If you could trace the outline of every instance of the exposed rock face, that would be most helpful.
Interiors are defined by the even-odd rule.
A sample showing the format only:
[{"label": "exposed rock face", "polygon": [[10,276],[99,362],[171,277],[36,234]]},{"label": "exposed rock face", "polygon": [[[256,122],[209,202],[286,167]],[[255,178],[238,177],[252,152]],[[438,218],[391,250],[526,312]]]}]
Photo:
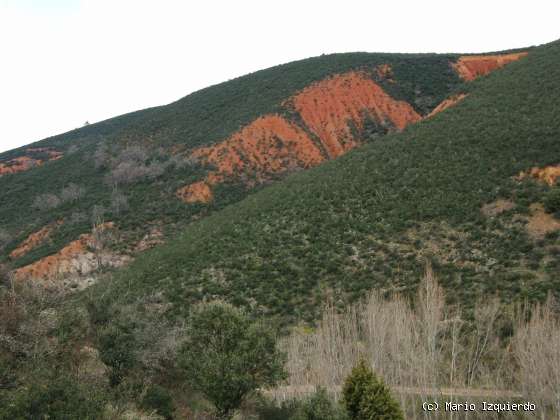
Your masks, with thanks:
[{"label": "exposed rock face", "polygon": [[521,53],[516,53],[496,55],[484,55],[462,56],[454,63],[452,65],[455,70],[461,78],[467,81],[471,81],[479,77],[487,74],[527,55],[527,52],[519,52]]},{"label": "exposed rock face", "polygon": [[[227,178],[250,179],[247,183],[264,181],[270,174],[315,166],[328,159],[335,158],[360,144],[360,139],[356,137],[351,126],[362,130],[366,117],[389,129],[403,130],[408,124],[421,120],[421,116],[406,102],[393,99],[365,73],[349,72],[334,76],[309,86],[282,104],[287,108],[297,112],[302,125],[290,121],[276,114],[265,115],[235,133],[229,138],[213,146],[198,148],[192,152],[192,157],[217,168],[215,172],[211,172],[206,179],[184,187],[177,191],[177,196],[189,203],[196,202],[206,203],[212,200],[211,186]],[[390,66],[382,70],[388,74]]]},{"label": "exposed rock face", "polygon": [[46,160],[26,155],[14,158],[3,163],[0,163],[0,176],[7,174],[11,174],[26,171],[34,167],[41,165],[46,161],[57,160],[63,156],[62,152],[55,151],[47,148],[30,148],[26,151],[31,155],[42,153],[49,156]]},{"label": "exposed rock face", "polygon": [[[87,285],[93,282],[92,278],[87,276],[98,270],[101,266],[110,267],[118,267],[123,265],[129,261],[130,257],[122,255],[115,255],[108,251],[100,249],[93,234],[83,234],[76,240],[71,242],[55,254],[43,258],[29,265],[17,269],[14,273],[16,280],[33,280],[64,281],[64,284],[70,284],[74,282],[79,278],[84,281],[77,282],[79,288],[82,282]],[[103,229],[109,229],[113,227],[111,223],[107,223],[100,228]]]},{"label": "exposed rock face", "polygon": [[527,177],[531,177],[547,184],[551,186],[556,184],[558,179],[560,176],[560,165],[554,165],[548,166],[542,168],[534,167],[529,170],[525,172],[521,172],[516,179],[522,179]]},{"label": "exposed rock face", "polygon": [[44,242],[56,228],[62,224],[62,221],[57,221],[59,222],[52,223],[31,234],[15,249],[8,255],[12,259],[16,259],[26,254],[30,251]]},{"label": "exposed rock face", "polygon": [[429,113],[425,118],[429,118],[453,106],[462,100],[468,95],[462,93],[461,94],[455,95],[448,98],[444,100]]}]

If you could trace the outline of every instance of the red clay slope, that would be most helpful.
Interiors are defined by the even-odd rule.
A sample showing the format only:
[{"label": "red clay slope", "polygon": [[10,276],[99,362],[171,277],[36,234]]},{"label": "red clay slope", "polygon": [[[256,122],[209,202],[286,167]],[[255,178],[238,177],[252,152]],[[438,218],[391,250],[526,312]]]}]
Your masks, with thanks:
[{"label": "red clay slope", "polygon": [[[331,77],[307,87],[283,104],[299,113],[304,129],[276,114],[266,115],[254,121],[234,134],[229,138],[213,146],[200,148],[193,151],[191,156],[216,167],[216,172],[212,172],[204,181],[189,185],[177,191],[177,196],[188,202],[209,202],[213,198],[210,186],[223,181],[225,177],[251,178],[260,183],[268,175],[295,169],[315,166],[327,159],[335,158],[360,144],[360,139],[355,138],[350,128],[349,122],[361,129],[366,115],[389,128],[401,130],[409,124],[421,120],[421,116],[406,102],[393,99],[365,73],[357,72],[349,72]],[[315,134],[315,139],[310,136],[308,132]]]},{"label": "red clay slope", "polygon": [[463,56],[458,59],[457,62],[452,64],[453,67],[461,78],[467,81],[471,81],[480,76],[486,75],[491,72],[523,57],[527,55],[527,52],[522,52],[518,53],[505,54],[497,55],[469,56]]},{"label": "red clay slope", "polygon": [[[233,135],[228,139],[216,145],[197,149],[191,155],[215,166],[219,175],[228,176],[246,174],[254,174],[261,176],[271,173],[278,173],[291,168],[300,167],[304,168],[316,165],[324,160],[320,150],[302,129],[278,115],[272,114],[259,118]],[[219,181],[219,178],[211,182]]]},{"label": "red clay slope", "polygon": [[[24,155],[10,160],[4,163],[0,163],[0,176],[7,174],[11,174],[26,171],[36,166],[42,165],[45,161],[34,157]],[[30,148],[26,151],[32,154],[34,153],[41,152],[48,154],[48,158],[46,161],[56,160],[61,158],[63,156],[62,152],[54,151],[47,148]]]}]

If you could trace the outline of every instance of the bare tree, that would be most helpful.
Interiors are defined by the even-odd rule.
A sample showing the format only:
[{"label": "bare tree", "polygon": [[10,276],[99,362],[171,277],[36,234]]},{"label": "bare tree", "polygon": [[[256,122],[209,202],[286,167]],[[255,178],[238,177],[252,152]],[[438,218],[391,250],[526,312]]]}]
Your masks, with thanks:
[{"label": "bare tree", "polygon": [[128,200],[125,194],[116,188],[114,188],[112,192],[111,199],[111,209],[114,214],[119,215],[123,212],[128,210]]},{"label": "bare tree", "polygon": [[6,229],[2,228],[0,228],[0,250],[2,250],[10,241],[11,243],[12,238],[8,231]]},{"label": "bare tree", "polygon": [[560,319],[554,311],[554,301],[550,297],[545,304],[534,308],[532,317],[527,324],[524,320],[525,316],[520,317],[513,343],[514,352],[520,368],[519,381],[524,395],[537,403],[541,410],[541,418],[545,420],[548,409],[552,418],[560,418]]},{"label": "bare tree", "polygon": [[67,186],[62,189],[60,194],[60,198],[63,203],[69,202],[73,202],[79,200],[85,193],[85,188],[73,183],[69,183]]},{"label": "bare tree", "polygon": [[106,166],[108,162],[109,158],[108,148],[106,144],[107,143],[102,142],[98,146],[95,152],[94,153],[93,157],[95,168],[98,169]]}]

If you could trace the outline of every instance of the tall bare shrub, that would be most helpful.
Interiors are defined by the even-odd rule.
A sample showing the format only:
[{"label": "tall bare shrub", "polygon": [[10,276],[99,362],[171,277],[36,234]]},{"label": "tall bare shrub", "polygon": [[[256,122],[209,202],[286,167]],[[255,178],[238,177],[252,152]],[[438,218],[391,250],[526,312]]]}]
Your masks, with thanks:
[{"label": "tall bare shrub", "polygon": [[544,420],[547,408],[550,412],[551,418],[560,418],[560,319],[553,309],[554,305],[553,299],[549,299],[544,305],[535,307],[531,319],[527,322],[520,319],[513,342],[514,353],[519,364],[519,382],[524,396],[533,401],[541,408],[541,416]]}]

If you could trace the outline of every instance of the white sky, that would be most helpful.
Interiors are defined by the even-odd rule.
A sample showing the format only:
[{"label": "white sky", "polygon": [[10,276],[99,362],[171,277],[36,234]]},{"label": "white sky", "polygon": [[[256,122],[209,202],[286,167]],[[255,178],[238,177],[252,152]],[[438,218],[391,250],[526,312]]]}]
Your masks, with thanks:
[{"label": "white sky", "polygon": [[560,38],[560,6],[556,0],[472,0],[468,1],[336,0],[229,1],[207,0],[0,0],[0,152],[81,126],[87,120],[91,123],[131,111],[171,102],[195,90],[270,66],[324,53],[358,51],[383,52],[483,52],[542,44]]}]

